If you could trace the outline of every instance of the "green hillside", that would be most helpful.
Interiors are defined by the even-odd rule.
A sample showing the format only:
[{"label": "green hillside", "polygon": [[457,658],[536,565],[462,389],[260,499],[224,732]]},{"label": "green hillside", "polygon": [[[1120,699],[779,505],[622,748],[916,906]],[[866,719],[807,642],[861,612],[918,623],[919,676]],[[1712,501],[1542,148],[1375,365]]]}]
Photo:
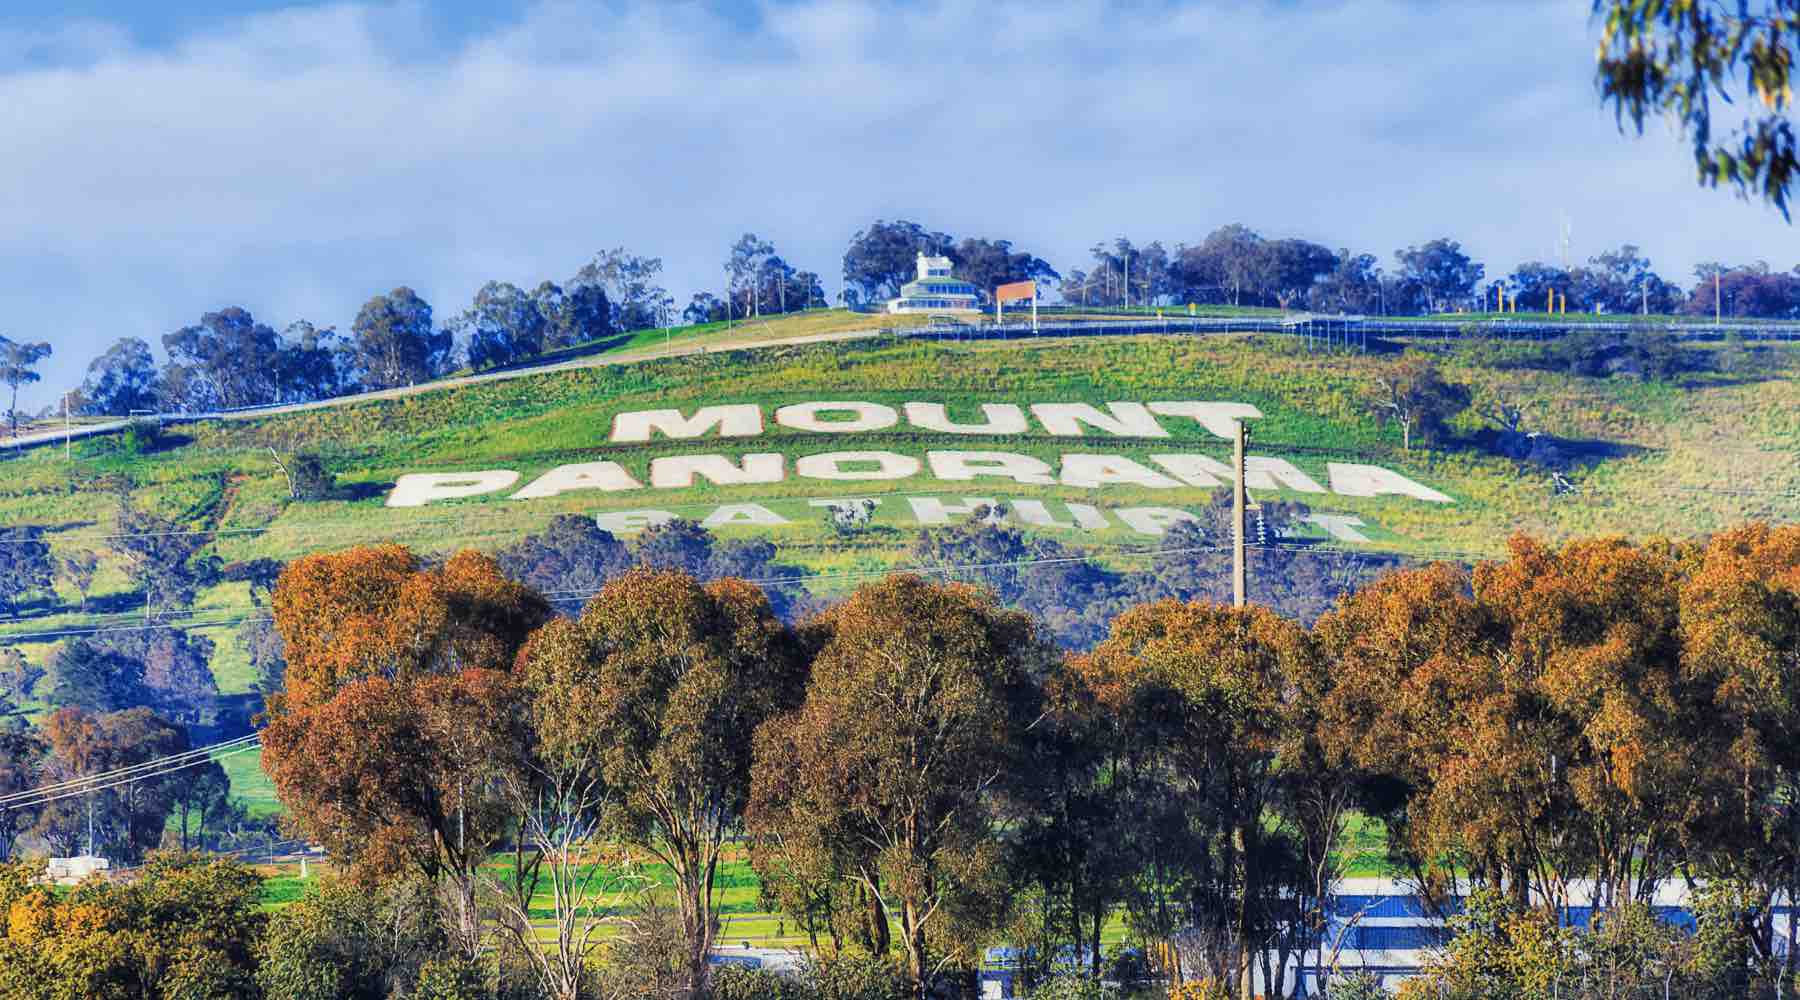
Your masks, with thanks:
[{"label": "green hillside", "polygon": [[[781,452],[790,457],[840,449],[876,449],[914,456],[939,448],[1008,450],[1054,461],[1059,454],[1097,452],[1134,457],[1179,450],[1229,458],[1229,445],[1189,420],[1166,420],[1168,440],[1028,435],[1004,438],[934,433],[907,426],[850,435],[801,433],[772,423],[760,437],[612,445],[607,440],[615,413],[743,402],[776,407],[807,400],[944,402],[953,420],[978,420],[980,403],[1206,400],[1251,403],[1262,411],[1251,453],[1284,457],[1323,484],[1331,460],[1380,464],[1454,497],[1455,503],[1294,493],[1317,510],[1361,517],[1368,549],[1465,559],[1498,552],[1510,532],[1695,534],[1750,517],[1800,517],[1800,389],[1793,352],[1764,351],[1755,374],[1698,373],[1677,384],[1583,378],[1493,363],[1493,349],[1443,347],[1440,362],[1448,379],[1470,385],[1479,404],[1456,420],[1457,441],[1402,451],[1397,429],[1382,425],[1365,399],[1390,355],[1320,355],[1282,338],[1210,337],[980,343],[852,342],[705,354],[573,370],[258,420],[172,425],[161,448],[144,456],[123,454],[117,436],[78,443],[72,464],[56,449],[37,449],[0,466],[0,523],[49,525],[55,550],[100,549],[104,565],[91,597],[101,608],[133,587],[105,546],[119,481],[128,481],[135,503],[216,535],[212,549],[226,563],[392,539],[429,551],[501,547],[541,527],[555,514],[652,508],[699,518],[722,503],[757,503],[790,522],[779,527],[720,528],[721,534],[763,533],[780,545],[783,560],[823,575],[811,586],[827,593],[902,561],[915,527],[907,516],[906,495],[1076,501],[1102,507],[1204,505],[1211,490],[1029,486],[999,481],[941,483],[928,475],[881,483],[838,483],[794,478],[775,484],[609,493],[588,490],[530,502],[504,500],[505,492],[405,509],[383,506],[390,485],[403,473],[512,469],[524,483],[559,464],[613,459],[645,483],[650,460],[667,454]],[[1547,473],[1482,448],[1480,403],[1497,395],[1526,406],[1531,425],[1559,438],[1575,495],[1556,495]],[[321,454],[339,481],[339,497],[324,502],[292,502],[274,458],[305,449]],[[61,584],[62,608],[43,601],[3,627],[36,658],[48,643],[25,638],[102,621],[76,612],[77,595]],[[840,538],[808,499],[847,496],[885,497],[871,530]],[[1112,561],[1155,543],[1114,523],[1102,532],[1043,529]],[[244,584],[224,584],[202,595],[201,609],[220,619],[244,613]],[[251,679],[226,655],[216,668],[222,688],[243,691]]]}]

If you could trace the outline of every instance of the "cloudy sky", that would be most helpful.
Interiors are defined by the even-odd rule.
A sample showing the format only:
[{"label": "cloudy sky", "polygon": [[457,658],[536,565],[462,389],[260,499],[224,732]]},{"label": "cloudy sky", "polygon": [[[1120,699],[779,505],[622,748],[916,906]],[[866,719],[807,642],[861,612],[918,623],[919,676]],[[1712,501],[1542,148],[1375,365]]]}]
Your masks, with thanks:
[{"label": "cloudy sky", "polygon": [[1575,259],[1627,241],[1642,245],[1662,274],[1684,281],[1697,260],[1800,262],[1800,234],[1771,209],[1695,188],[1688,152],[1664,125],[1622,136],[1595,96],[1588,0],[1458,2],[908,3],[441,2],[291,4],[262,0],[151,4],[127,0],[9,0],[0,22],[0,333],[55,345],[31,407],[48,405],[105,345],[124,335],[158,339],[210,309],[239,303],[278,328],[297,318],[346,328],[363,299],[406,283],[449,318],[484,280],[563,280],[602,247],[660,256],[677,299],[719,284],[727,245],[754,230],[837,291],[843,244],[870,219],[906,217],[954,234],[1007,238],[1066,269],[1103,237],[1195,242],[1224,222],[1376,253],[1450,234],[1495,272],[1554,254],[1560,215],[1569,215]]}]

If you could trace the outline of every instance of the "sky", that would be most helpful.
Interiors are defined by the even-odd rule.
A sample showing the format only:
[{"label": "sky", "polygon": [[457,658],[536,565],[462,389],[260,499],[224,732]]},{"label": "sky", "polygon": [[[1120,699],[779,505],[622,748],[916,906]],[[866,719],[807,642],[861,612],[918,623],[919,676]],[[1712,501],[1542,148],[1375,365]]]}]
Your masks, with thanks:
[{"label": "sky", "polygon": [[838,292],[844,245],[871,220],[905,218],[954,235],[1005,238],[1067,270],[1101,239],[1195,243],[1224,223],[1375,253],[1391,268],[1394,249],[1449,235],[1498,276],[1525,259],[1554,260],[1565,214],[1574,262],[1629,242],[1684,286],[1699,260],[1800,265],[1800,233],[1771,208],[1696,186],[1688,147],[1664,122],[1622,134],[1595,92],[1589,0],[1094,2],[537,2],[282,3],[277,0],[13,0],[0,7],[0,335],[54,345],[21,409],[51,406],[108,344],[129,335],[151,342],[225,305],[241,305],[277,329],[300,318],[346,330],[363,300],[403,284],[418,290],[447,321],[485,281],[563,281],[603,248],[661,257],[679,308],[695,290],[719,290],[728,245],[750,230]]}]

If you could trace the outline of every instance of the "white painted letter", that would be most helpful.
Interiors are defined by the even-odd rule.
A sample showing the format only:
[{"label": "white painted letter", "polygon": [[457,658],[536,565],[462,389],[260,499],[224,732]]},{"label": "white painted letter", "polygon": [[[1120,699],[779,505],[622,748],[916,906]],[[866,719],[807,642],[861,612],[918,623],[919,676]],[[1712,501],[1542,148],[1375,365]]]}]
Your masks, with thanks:
[{"label": "white painted letter", "polygon": [[1020,522],[1031,526],[1061,528],[1078,528],[1085,531],[1103,530],[1107,525],[1105,518],[1092,506],[1080,504],[1066,504],[1074,523],[1059,522],[1050,514],[1044,501],[1025,499],[1007,501],[1009,506],[1017,515]]},{"label": "white painted letter", "polygon": [[1284,459],[1268,457],[1245,457],[1246,483],[1248,488],[1271,490],[1286,489],[1298,492],[1325,493],[1326,489],[1302,471]]},{"label": "white painted letter", "polygon": [[534,480],[524,488],[511,495],[510,499],[518,500],[546,498],[573,491],[595,489],[606,491],[632,490],[643,488],[619,465],[611,460],[558,466]]},{"label": "white painted letter", "polygon": [[1019,406],[1010,404],[982,404],[981,408],[986,421],[981,424],[960,424],[949,421],[944,403],[906,402],[903,406],[908,422],[921,429],[946,433],[969,434],[1017,435],[1027,433],[1028,427],[1024,413]]},{"label": "white painted letter", "polygon": [[1093,488],[1114,485],[1133,485],[1159,489],[1179,488],[1181,484],[1130,459],[1119,456],[1099,454],[1064,454],[1062,458],[1062,485]]},{"label": "white painted letter", "polygon": [[734,485],[780,483],[784,478],[784,457],[779,454],[745,454],[740,467],[723,455],[699,455],[669,456],[653,459],[650,472],[652,485],[660,489],[691,488],[695,475],[702,476],[715,485]]},{"label": "white painted letter", "polygon": [[[1246,456],[1246,487],[1257,490],[1276,490],[1285,489],[1297,492],[1324,493],[1326,489],[1286,459],[1260,456]],[[1236,478],[1229,464],[1204,455],[1178,454],[1174,455],[1152,455],[1151,459],[1187,484],[1202,487],[1215,487],[1225,485]]]},{"label": "white painted letter", "polygon": [[1011,453],[986,451],[930,451],[927,456],[933,472],[937,479],[955,481],[972,480],[979,476],[1003,476],[1028,485],[1055,485],[1055,480],[1047,463],[1033,457]]},{"label": "white painted letter", "polygon": [[[904,479],[916,475],[921,467],[919,459],[885,451],[854,451],[816,454],[801,457],[796,463],[796,471],[799,476],[811,479],[860,481]],[[843,468],[844,465],[872,465],[876,468]]]},{"label": "white painted letter", "polygon": [[1150,413],[1167,416],[1189,417],[1195,419],[1204,429],[1218,437],[1227,440],[1235,440],[1235,430],[1237,423],[1244,419],[1262,417],[1260,411],[1253,405],[1240,403],[1222,402],[1169,401],[1148,403]]},{"label": "white painted letter", "polygon": [[1373,465],[1328,462],[1328,472],[1333,492],[1346,496],[1369,497],[1384,495],[1404,495],[1431,502],[1455,503],[1450,496],[1420,484],[1394,471]]},{"label": "white painted letter", "polygon": [[517,471],[505,470],[490,470],[481,472],[450,473],[402,474],[398,479],[385,505],[389,507],[412,507],[421,506],[433,501],[479,495],[505,489],[521,478]]},{"label": "white painted letter", "polygon": [[1032,404],[1031,411],[1050,434],[1061,436],[1083,436],[1082,424],[1087,424],[1117,436],[1153,437],[1164,438],[1170,435],[1161,427],[1142,403],[1128,402],[1108,402],[1107,406],[1112,412],[1112,416],[1105,415],[1090,404]]},{"label": "white painted letter", "polygon": [[757,503],[722,505],[700,523],[707,528],[739,524],[770,526],[788,524],[787,520]]},{"label": "white painted letter", "polygon": [[1232,469],[1225,463],[1204,455],[1192,454],[1174,454],[1170,455],[1151,455],[1151,460],[1188,485],[1199,487],[1222,487],[1235,478]]},{"label": "white painted letter", "polygon": [[722,455],[667,455],[661,459],[650,459],[650,485],[662,489],[686,489],[693,484],[693,477],[704,477],[715,486],[747,486],[761,482],[781,482],[787,475],[787,460],[779,455],[745,455],[742,466],[738,466]]},{"label": "white painted letter", "polygon": [[928,525],[942,525],[951,523],[951,515],[965,518],[984,506],[991,510],[984,523],[999,523],[1004,520],[1004,515],[996,512],[998,505],[993,498],[964,497],[962,506],[944,504],[938,497],[913,497],[907,499],[917,523]]},{"label": "white painted letter", "polygon": [[1153,536],[1162,536],[1171,525],[1184,521],[1198,522],[1199,518],[1187,511],[1174,508],[1156,507],[1119,508],[1115,513],[1117,517],[1135,532]]},{"label": "white painted letter", "polygon": [[660,510],[632,510],[598,514],[594,515],[594,520],[599,527],[616,534],[632,532],[667,523],[675,519],[675,515],[669,512]]},{"label": "white painted letter", "polygon": [[[864,432],[880,430],[894,426],[898,421],[898,415],[892,407],[866,402],[809,402],[780,407],[775,414],[776,422],[783,426],[802,431],[837,433]],[[820,420],[819,415],[825,412],[847,412],[855,414],[854,419],[839,421]]]},{"label": "white painted letter", "polygon": [[1334,539],[1355,542],[1369,542],[1368,537],[1354,528],[1366,525],[1358,516],[1314,513],[1301,518],[1300,520],[1319,525]]},{"label": "white painted letter", "polygon": [[721,437],[755,436],[764,432],[760,408],[753,404],[734,404],[704,407],[696,411],[692,418],[684,418],[679,410],[671,409],[620,413],[615,418],[611,441],[616,442],[645,442],[651,439],[652,431],[659,431],[671,439],[692,439],[701,437],[716,427]]}]

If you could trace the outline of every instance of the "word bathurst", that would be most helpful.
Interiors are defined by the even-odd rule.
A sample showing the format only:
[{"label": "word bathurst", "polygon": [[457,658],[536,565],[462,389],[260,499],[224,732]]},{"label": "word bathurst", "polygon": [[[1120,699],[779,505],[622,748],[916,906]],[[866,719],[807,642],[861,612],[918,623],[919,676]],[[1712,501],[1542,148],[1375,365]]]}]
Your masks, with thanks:
[{"label": "word bathurst", "polygon": [[[923,459],[890,451],[858,450],[807,454],[794,459],[791,472],[797,478],[833,482],[888,482],[913,478],[927,468],[936,480],[947,482],[987,481],[1094,489],[1122,486],[1156,489],[1223,486],[1233,479],[1231,466],[1207,455],[1187,453],[1151,454],[1148,465],[1117,454],[1064,453],[1056,467],[1039,458],[1001,450],[928,450]],[[869,402],[825,401],[781,406],[772,413],[775,424],[797,432],[840,434],[881,432],[905,421],[916,430],[936,433],[991,436],[1024,435],[1032,430],[1024,407],[1011,404],[981,404],[981,423],[954,423],[942,403],[906,402],[899,408]],[[1082,403],[1034,403],[1028,410],[1044,433],[1056,437],[1082,437],[1090,432],[1141,440],[1172,437],[1158,417],[1191,420],[1219,439],[1233,440],[1237,421],[1261,416],[1253,405],[1230,402],[1107,402],[1104,410]],[[1378,465],[1328,462],[1329,489],[1286,459],[1254,455],[1245,461],[1248,488],[1360,497],[1403,496],[1436,503],[1453,503],[1451,497]],[[762,409],[753,403],[702,407],[689,416],[675,409],[626,412],[616,415],[610,438],[613,443],[645,443],[659,436],[673,440],[758,437],[766,432]],[[649,462],[649,488],[660,490],[692,489],[697,477],[719,487],[782,483],[790,476],[788,457],[779,453],[749,453],[736,459],[716,453],[656,457]],[[402,474],[387,501],[389,507],[415,507],[442,500],[495,493],[513,488],[521,477],[517,470]],[[540,499],[577,491],[627,492],[647,487],[616,461],[593,461],[557,466],[509,495],[512,500]],[[661,512],[639,511],[618,516],[653,523]],[[1089,508],[1070,507],[1078,524]],[[758,522],[754,514],[730,519]]]}]

